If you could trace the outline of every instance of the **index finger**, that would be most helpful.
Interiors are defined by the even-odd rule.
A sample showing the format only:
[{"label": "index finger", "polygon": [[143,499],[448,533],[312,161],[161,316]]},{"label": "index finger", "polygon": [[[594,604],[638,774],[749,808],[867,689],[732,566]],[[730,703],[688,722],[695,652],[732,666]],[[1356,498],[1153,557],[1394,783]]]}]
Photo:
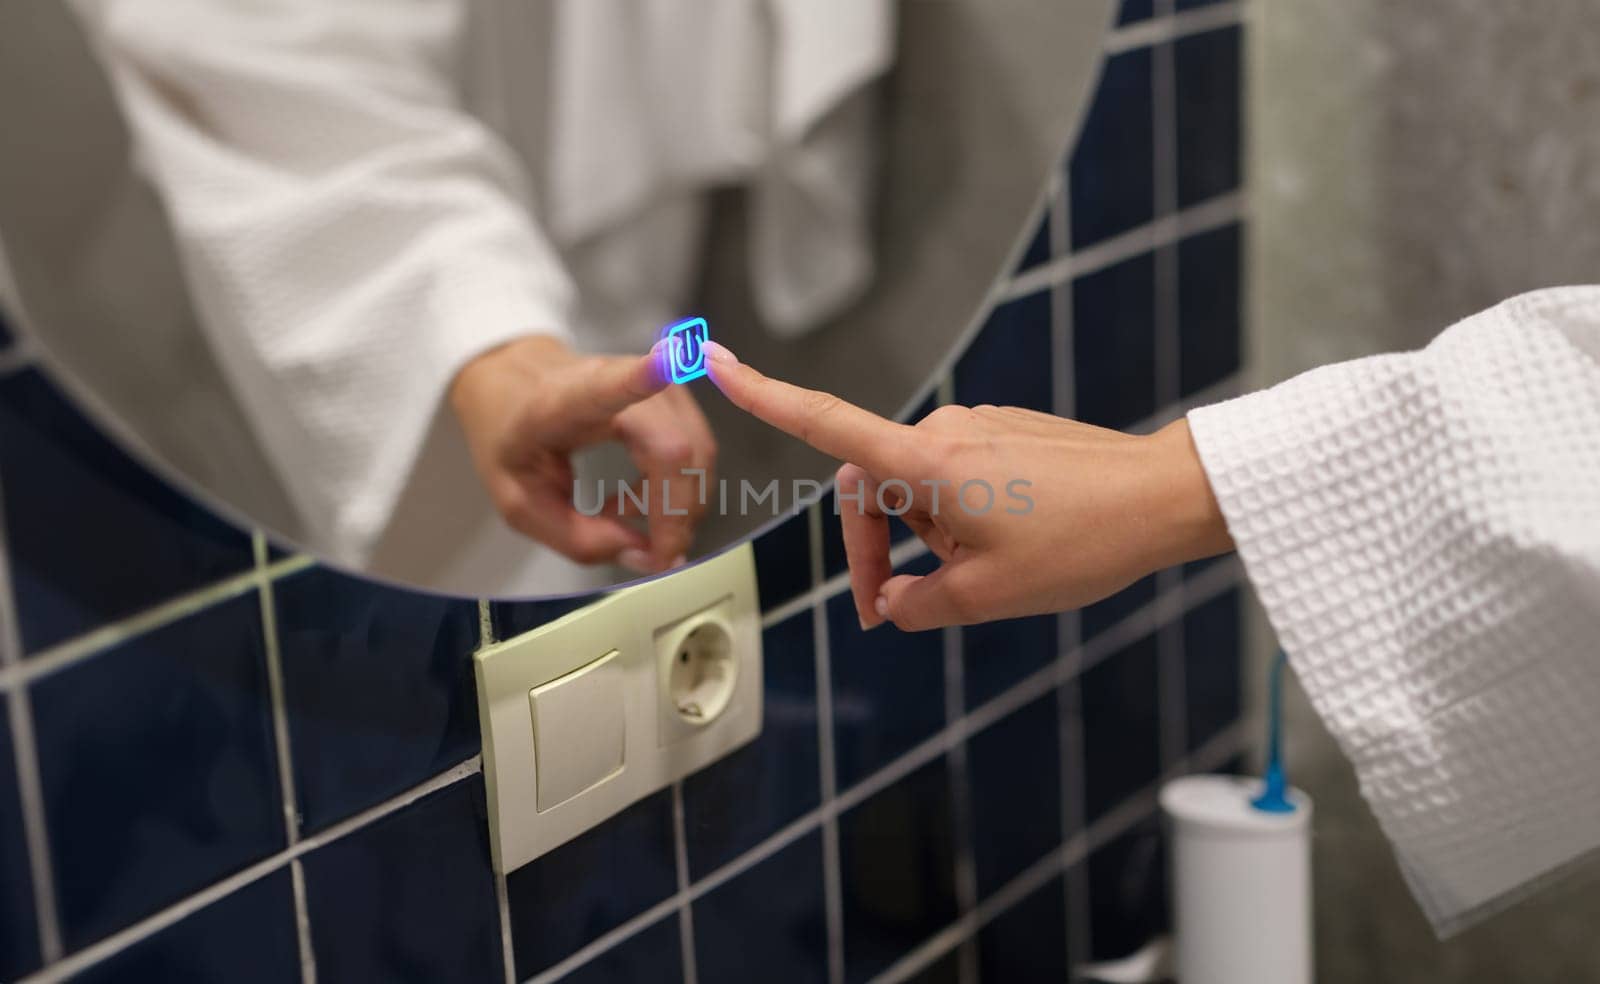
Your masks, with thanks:
[{"label": "index finger", "polygon": [[917,471],[911,427],[887,420],[829,393],[800,387],[769,377],[738,361],[731,351],[716,342],[706,342],[711,380],[736,406],[834,458],[860,465],[879,476],[915,479]]}]

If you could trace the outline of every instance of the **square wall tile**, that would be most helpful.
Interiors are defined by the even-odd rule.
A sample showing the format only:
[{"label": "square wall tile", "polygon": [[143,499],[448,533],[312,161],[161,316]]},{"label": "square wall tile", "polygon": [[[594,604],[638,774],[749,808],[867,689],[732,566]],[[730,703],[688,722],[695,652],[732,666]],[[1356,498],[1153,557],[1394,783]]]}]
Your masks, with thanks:
[{"label": "square wall tile", "polygon": [[[887,623],[866,632],[861,629],[850,593],[844,592],[829,600],[827,611],[838,789],[848,789],[941,729],[945,724],[943,642],[941,630],[906,633]],[[938,563],[932,555],[926,555],[898,570],[903,573],[925,574]]]},{"label": "square wall tile", "polygon": [[1057,615],[1043,615],[978,624],[961,628],[965,704],[970,709],[979,706],[1053,663],[1059,651]]},{"label": "square wall tile", "polygon": [[476,603],[394,589],[318,567],[275,582],[273,589],[298,807],[304,832],[316,831],[413,787],[476,753],[480,746],[472,656],[480,636]]},{"label": "square wall tile", "polygon": [[986,898],[1062,843],[1060,760],[1060,734],[1056,691],[1051,691],[968,739],[968,754],[973,832],[973,856],[979,898]]},{"label": "square wall tile", "polygon": [[1178,195],[1179,207],[1187,207],[1238,188],[1241,181],[1242,137],[1241,28],[1235,25],[1184,37],[1174,42],[1174,57]]},{"label": "square wall tile", "polygon": [[1049,880],[1011,908],[1001,913],[981,929],[978,939],[980,979],[984,981],[1015,982],[1062,982],[1070,980],[1064,881],[1058,876]]},{"label": "square wall tile", "polygon": [[1087,866],[1091,909],[1091,958],[1098,961],[1122,958],[1133,953],[1155,936],[1167,932],[1167,869],[1160,818],[1152,814],[1115,839],[1091,853]]},{"label": "square wall tile", "polygon": [[760,608],[765,612],[803,593],[812,586],[809,539],[809,508],[785,520],[780,525],[757,538],[753,543]]},{"label": "square wall tile", "polygon": [[0,880],[0,979],[13,980],[37,968],[40,960],[28,855],[17,787],[14,756],[7,702],[0,694],[0,872],[5,874]]},{"label": "square wall tile", "polygon": [[950,951],[920,972],[908,979],[908,984],[961,984],[961,966],[959,948]]},{"label": "square wall tile", "polygon": [[258,595],[253,591],[150,632],[33,683],[31,690],[42,782],[64,939],[70,950],[88,944],[286,846],[271,722]]},{"label": "square wall tile", "polygon": [[1156,599],[1156,578],[1152,575],[1138,581],[1119,592],[1082,609],[1080,615],[1080,635],[1085,642],[1098,636]]},{"label": "square wall tile", "polygon": [[820,831],[814,831],[694,902],[693,907],[697,976],[701,984],[741,984],[751,980],[757,967],[762,984],[822,984],[827,981],[828,966],[826,921],[823,890],[823,857]]},{"label": "square wall tile", "polygon": [[1075,400],[1074,416],[1083,422],[1114,429],[1125,429],[1151,416],[1156,409],[1155,376],[1154,254],[1146,253],[1077,279],[1073,285],[1073,357]]},{"label": "square wall tile", "polygon": [[945,759],[940,757],[839,817],[846,980],[856,982],[872,977],[956,918],[957,912],[954,879],[955,858],[952,831],[952,793]]},{"label": "square wall tile", "polygon": [[252,567],[254,560],[249,537],[166,485],[107,440],[35,369],[0,378],[0,474],[7,545],[23,648],[31,653]]},{"label": "square wall tile", "polygon": [[1043,290],[1001,305],[993,311],[983,329],[957,363],[954,372],[954,403],[965,406],[985,404],[1021,407],[1047,413],[1053,410],[1051,328],[1051,291]]},{"label": "square wall tile", "polygon": [[596,938],[672,895],[676,890],[671,792],[664,789],[634,804],[603,823],[507,875],[507,885],[517,977],[524,980],[548,968]]},{"label": "square wall tile", "polygon": [[1180,340],[1179,364],[1181,393],[1186,398],[1234,374],[1241,366],[1243,340],[1241,278],[1242,231],[1238,223],[1182,239],[1178,248]]},{"label": "square wall tile", "polygon": [[561,978],[561,984],[675,984],[682,981],[683,961],[679,918],[675,913],[664,917]]},{"label": "square wall tile", "polygon": [[466,984],[502,984],[504,973],[498,910],[490,861],[483,778],[475,774],[306,855],[304,865],[306,900],[319,979],[333,981],[451,981]]},{"label": "square wall tile", "polygon": [[300,966],[290,874],[286,866],[233,892],[72,978],[75,984],[126,984],[130,982],[182,982],[225,981],[229,984],[282,984],[300,979]]},{"label": "square wall tile", "polygon": [[1121,26],[1141,20],[1149,19],[1154,15],[1153,0],[1122,0],[1118,10],[1117,25]]},{"label": "square wall tile", "polygon": [[1116,55],[1105,62],[1096,94],[1086,116],[1069,167],[1071,242],[1076,251],[1149,222],[1154,216],[1154,166],[1152,107],[1152,57],[1148,47]]},{"label": "square wall tile", "polygon": [[732,860],[820,804],[820,766],[813,614],[807,609],[763,632],[763,732],[753,741],[684,780],[683,797],[690,877],[699,879]]},{"label": "square wall tile", "polygon": [[1157,678],[1158,666],[1156,637],[1152,634],[1132,643],[1093,666],[1080,677],[1085,767],[1085,819],[1091,823],[1120,803],[1153,783],[1159,775],[1159,719]]},{"label": "square wall tile", "polygon": [[1238,720],[1242,714],[1241,594],[1236,587],[1194,608],[1185,615],[1183,625],[1187,736],[1187,750],[1194,751]]}]

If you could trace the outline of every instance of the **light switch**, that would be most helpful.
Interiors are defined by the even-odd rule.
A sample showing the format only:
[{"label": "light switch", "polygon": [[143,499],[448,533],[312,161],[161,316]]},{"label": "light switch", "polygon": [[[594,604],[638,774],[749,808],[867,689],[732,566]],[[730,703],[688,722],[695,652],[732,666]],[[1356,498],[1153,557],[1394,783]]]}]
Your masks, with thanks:
[{"label": "light switch", "polygon": [[623,767],[625,740],[625,718],[622,663],[616,650],[546,684],[532,689],[529,696],[533,722],[537,784],[537,811],[544,812],[615,776]]},{"label": "light switch", "polygon": [[493,864],[497,873],[508,873],[584,833],[634,803],[715,762],[760,735],[763,717],[762,633],[753,548],[747,543],[655,581],[615,591],[536,629],[479,650],[474,656]]}]

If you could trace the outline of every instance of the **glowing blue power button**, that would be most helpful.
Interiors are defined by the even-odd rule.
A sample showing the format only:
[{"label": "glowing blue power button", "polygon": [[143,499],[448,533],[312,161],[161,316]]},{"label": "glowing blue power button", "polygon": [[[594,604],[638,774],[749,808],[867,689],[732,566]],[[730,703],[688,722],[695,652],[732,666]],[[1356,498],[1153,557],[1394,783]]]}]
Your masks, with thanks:
[{"label": "glowing blue power button", "polygon": [[664,373],[676,384],[682,384],[707,375],[705,344],[709,339],[709,330],[705,319],[697,317],[678,322],[663,330],[662,337],[667,343],[661,347],[661,358],[665,364]]}]

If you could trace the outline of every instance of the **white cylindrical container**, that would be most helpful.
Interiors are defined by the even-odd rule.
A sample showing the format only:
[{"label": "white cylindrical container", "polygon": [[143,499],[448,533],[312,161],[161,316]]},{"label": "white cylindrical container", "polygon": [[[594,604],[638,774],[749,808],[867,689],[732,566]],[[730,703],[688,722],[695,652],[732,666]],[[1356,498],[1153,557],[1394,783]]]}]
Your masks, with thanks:
[{"label": "white cylindrical container", "polygon": [[1164,785],[1159,798],[1169,822],[1177,981],[1181,984],[1309,984],[1312,980],[1310,835],[1311,799],[1297,789],[1288,792],[1295,811],[1278,813],[1256,810],[1250,802],[1261,790],[1261,780],[1231,776],[1201,775],[1179,778]]}]

